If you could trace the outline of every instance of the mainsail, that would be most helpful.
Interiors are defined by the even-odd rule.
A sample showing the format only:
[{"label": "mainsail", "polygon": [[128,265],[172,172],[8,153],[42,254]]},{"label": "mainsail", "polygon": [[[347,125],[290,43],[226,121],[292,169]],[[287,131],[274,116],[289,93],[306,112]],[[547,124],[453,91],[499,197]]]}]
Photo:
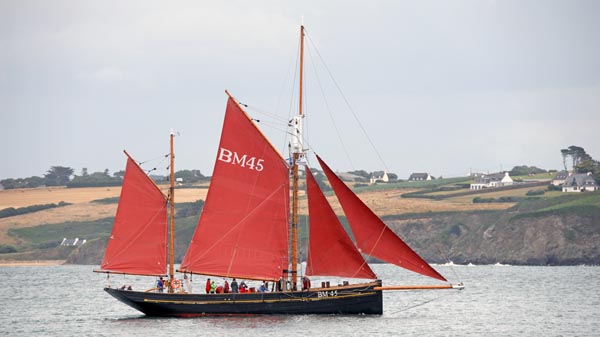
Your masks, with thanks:
[{"label": "mainsail", "polygon": [[285,161],[231,96],[228,101],[220,142],[210,187],[198,225],[179,271],[251,279],[276,280],[280,278],[288,265],[289,176],[288,166]]},{"label": "mainsail", "polygon": [[334,173],[322,160],[318,155],[317,158],[327,177],[342,207],[347,218],[358,246],[361,252],[412,271],[434,278],[445,281],[447,280],[434,269],[407,245],[372,212]]},{"label": "mainsail", "polygon": [[164,195],[154,183],[138,165],[128,156],[126,168],[118,207],[113,228],[104,257],[101,264],[101,271],[143,275],[164,275],[166,271],[167,257],[167,214],[166,199]]},{"label": "mainsail", "polygon": [[306,170],[306,179],[310,226],[308,259],[306,269],[306,275],[336,276],[358,278],[376,279],[377,277],[362,257],[345,231],[321,190],[317,184],[310,170],[307,165]]}]

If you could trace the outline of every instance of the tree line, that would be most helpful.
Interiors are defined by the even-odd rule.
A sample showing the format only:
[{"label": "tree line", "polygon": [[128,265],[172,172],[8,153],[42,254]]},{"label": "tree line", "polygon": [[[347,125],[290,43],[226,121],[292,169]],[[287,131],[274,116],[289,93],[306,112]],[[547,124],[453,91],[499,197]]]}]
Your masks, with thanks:
[{"label": "tree line", "polygon": [[[88,173],[88,168],[83,168],[80,175],[76,175],[73,168],[61,166],[52,166],[43,177],[35,176],[24,178],[8,179],[0,180],[0,183],[4,189],[29,188],[56,186],[65,186],[69,188],[86,187],[94,187],[121,186],[125,172],[121,171],[115,172],[111,175],[108,169],[101,172]],[[210,179],[202,174],[199,170],[180,170],[175,173],[175,179],[181,179],[185,184],[192,183]],[[158,183],[168,181],[169,176],[151,175],[150,177]]]},{"label": "tree line", "polygon": [[[87,168],[83,168],[80,175],[75,175],[73,168],[61,166],[52,166],[43,177],[34,176],[26,178],[8,179],[0,180],[0,184],[4,189],[29,188],[48,186],[87,187],[121,186],[125,171],[119,171],[110,175],[108,169],[101,172],[88,173]],[[595,180],[600,182],[600,162],[592,158],[583,147],[573,145],[560,150],[562,156],[564,170],[568,171],[567,163],[571,164],[571,172],[576,173],[591,173]],[[181,179],[185,184],[191,184],[202,181],[207,181],[211,177],[203,176],[199,170],[180,170],[175,173],[175,180]],[[523,165],[514,167],[509,173],[513,176],[518,176],[541,173],[550,172],[536,167]],[[372,173],[361,170],[348,172],[368,181]],[[150,177],[158,183],[168,181],[168,176],[151,175]],[[323,182],[323,178],[316,174],[315,178],[320,185],[327,190],[327,186]],[[391,181],[395,181],[399,178],[393,173],[387,173]]]}]

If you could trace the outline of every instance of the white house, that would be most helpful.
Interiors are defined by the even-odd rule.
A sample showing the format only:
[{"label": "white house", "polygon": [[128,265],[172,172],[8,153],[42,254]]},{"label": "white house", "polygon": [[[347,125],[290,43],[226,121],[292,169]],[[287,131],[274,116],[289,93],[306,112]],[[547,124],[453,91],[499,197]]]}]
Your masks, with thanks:
[{"label": "white house", "polygon": [[552,180],[551,184],[555,186],[559,186],[563,184],[566,178],[570,176],[572,174],[567,171],[561,171],[557,173]]},{"label": "white house", "polygon": [[383,171],[377,171],[372,173],[370,179],[370,183],[373,184],[379,181],[388,182],[389,182],[389,178],[387,172]]},{"label": "white house", "polygon": [[432,180],[432,176],[430,174],[426,173],[412,173],[409,177],[408,181],[419,181],[428,180]]},{"label": "white house", "polygon": [[486,188],[492,188],[511,185],[514,183],[508,172],[503,172],[505,173],[501,173],[486,175],[480,177],[476,177],[470,187],[471,190],[480,190]]},{"label": "white house", "polygon": [[599,185],[596,182],[589,172],[587,174],[583,173],[573,174],[567,177],[564,182],[562,189],[563,192],[573,192],[592,191],[596,191],[600,189]]}]

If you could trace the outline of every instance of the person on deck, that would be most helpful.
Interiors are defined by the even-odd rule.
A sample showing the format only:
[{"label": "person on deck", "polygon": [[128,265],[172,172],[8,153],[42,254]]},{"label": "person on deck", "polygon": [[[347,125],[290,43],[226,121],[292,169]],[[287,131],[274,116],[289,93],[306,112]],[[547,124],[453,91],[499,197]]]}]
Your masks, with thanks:
[{"label": "person on deck", "polygon": [[157,286],[158,292],[161,292],[162,293],[164,289],[164,281],[162,277],[159,277],[159,280],[157,282]]},{"label": "person on deck", "polygon": [[188,278],[187,274],[184,274],[184,278],[185,286],[187,290],[188,293],[192,293],[192,284],[189,278]]},{"label": "person on deck", "polygon": [[234,277],[231,283],[231,289],[232,293],[237,293],[239,292],[238,285],[238,284],[235,278]]},{"label": "person on deck", "polygon": [[309,278],[307,276],[303,276],[302,280],[303,284],[302,290],[309,290],[311,286],[311,282]]},{"label": "person on deck", "polygon": [[211,281],[209,277],[206,282],[206,285],[205,289],[207,294],[210,293],[211,289]]},{"label": "person on deck", "polygon": [[258,291],[262,293],[267,292],[268,292],[268,287],[266,286],[264,280],[261,285],[258,290]]},{"label": "person on deck", "polygon": [[214,281],[211,281],[210,284],[210,293],[213,293],[213,295],[216,291],[216,285]]},{"label": "person on deck", "polygon": [[223,292],[225,293],[229,293],[230,291],[230,286],[227,280],[224,281]]}]

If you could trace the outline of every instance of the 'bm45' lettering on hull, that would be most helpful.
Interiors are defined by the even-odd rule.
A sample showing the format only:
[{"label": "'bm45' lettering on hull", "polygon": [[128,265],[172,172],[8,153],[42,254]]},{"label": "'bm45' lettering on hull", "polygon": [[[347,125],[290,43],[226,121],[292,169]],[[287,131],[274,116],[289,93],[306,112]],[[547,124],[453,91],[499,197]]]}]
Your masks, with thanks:
[{"label": "'bm45' lettering on hull", "polygon": [[246,154],[240,155],[234,151],[229,150],[221,147],[219,150],[218,160],[236,165],[260,172],[264,169],[263,164],[265,159],[258,159],[255,157],[249,157]]}]

